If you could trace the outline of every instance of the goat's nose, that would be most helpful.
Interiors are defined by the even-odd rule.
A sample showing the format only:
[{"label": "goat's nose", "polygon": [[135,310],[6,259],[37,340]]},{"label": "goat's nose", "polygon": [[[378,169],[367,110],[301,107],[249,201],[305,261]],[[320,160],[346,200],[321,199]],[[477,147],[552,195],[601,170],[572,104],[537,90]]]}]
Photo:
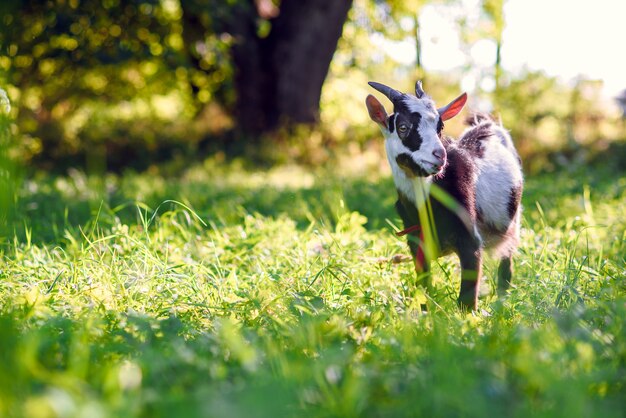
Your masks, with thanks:
[{"label": "goat's nose", "polygon": [[446,158],[446,152],[444,148],[436,148],[433,152],[433,156],[435,156],[441,163],[442,166],[445,162]]}]

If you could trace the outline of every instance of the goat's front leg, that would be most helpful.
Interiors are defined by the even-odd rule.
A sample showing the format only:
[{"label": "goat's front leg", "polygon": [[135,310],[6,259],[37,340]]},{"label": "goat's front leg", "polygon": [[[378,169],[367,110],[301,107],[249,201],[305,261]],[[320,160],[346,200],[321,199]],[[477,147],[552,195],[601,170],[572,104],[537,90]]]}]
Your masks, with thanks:
[{"label": "goat's front leg", "polygon": [[481,276],[481,265],[482,251],[479,243],[471,241],[461,246],[458,253],[461,266],[461,284],[458,303],[461,308],[477,310],[478,295]]},{"label": "goat's front leg", "polygon": [[[418,235],[413,236],[409,236],[408,242],[413,258],[416,275],[418,281],[417,283],[425,289],[427,295],[430,295],[432,284],[432,277],[430,271],[430,263],[425,256],[424,243],[422,234],[420,233],[418,239]],[[422,311],[427,311],[427,305],[422,303],[421,307]]]},{"label": "goat's front leg", "polygon": [[431,283],[430,279],[430,260],[427,260],[424,247],[424,239],[422,233],[410,235],[408,241],[414,263],[416,274],[420,284],[424,286],[429,292]]}]

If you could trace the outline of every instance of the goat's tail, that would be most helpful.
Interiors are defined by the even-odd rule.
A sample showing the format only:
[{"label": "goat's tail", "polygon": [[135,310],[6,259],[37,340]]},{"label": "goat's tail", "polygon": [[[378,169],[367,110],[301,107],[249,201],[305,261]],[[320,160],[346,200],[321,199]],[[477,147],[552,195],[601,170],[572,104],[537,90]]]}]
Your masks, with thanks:
[{"label": "goat's tail", "polygon": [[481,112],[475,112],[468,116],[465,121],[465,124],[471,127],[479,125],[485,122],[493,123],[497,123],[493,116],[487,113]]}]

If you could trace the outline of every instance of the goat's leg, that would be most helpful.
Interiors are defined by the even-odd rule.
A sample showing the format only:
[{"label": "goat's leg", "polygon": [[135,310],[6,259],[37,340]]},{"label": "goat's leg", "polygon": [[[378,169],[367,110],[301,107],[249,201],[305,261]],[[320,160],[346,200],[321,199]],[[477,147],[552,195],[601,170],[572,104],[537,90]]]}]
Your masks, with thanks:
[{"label": "goat's leg", "polygon": [[[421,233],[419,241],[416,237],[409,237],[409,245],[413,258],[416,274],[418,280],[417,284],[425,289],[427,295],[431,293],[432,281],[432,277],[430,271],[430,262],[426,259],[425,255],[423,239]],[[426,304],[422,304],[420,308],[424,311],[428,310]]]},{"label": "goat's leg", "polygon": [[497,290],[498,296],[503,296],[506,291],[510,286],[512,277],[513,270],[512,263],[512,257],[510,256],[505,257],[501,258],[498,270],[497,279],[498,277]]},{"label": "goat's leg", "polygon": [[479,243],[469,243],[462,246],[458,253],[461,266],[461,284],[458,303],[461,308],[476,310],[477,306],[479,288],[481,277],[481,264],[482,252]]},{"label": "goat's leg", "polygon": [[427,260],[425,255],[423,238],[420,232],[419,239],[417,235],[410,235],[408,241],[409,246],[413,258],[416,274],[419,280],[419,284],[428,284],[423,281],[423,279],[429,276],[430,270],[430,260]]}]

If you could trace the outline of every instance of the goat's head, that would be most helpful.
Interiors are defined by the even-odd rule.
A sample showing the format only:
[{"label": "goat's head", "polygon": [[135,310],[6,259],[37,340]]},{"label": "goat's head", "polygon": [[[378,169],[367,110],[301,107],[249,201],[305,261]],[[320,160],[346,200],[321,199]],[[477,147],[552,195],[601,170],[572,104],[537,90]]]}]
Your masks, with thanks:
[{"label": "goat's head", "polygon": [[415,96],[403,93],[382,84],[369,81],[369,85],[385,95],[393,103],[394,111],[391,115],[387,115],[384,107],[374,96],[370,95],[366,98],[366,104],[371,119],[379,125],[386,139],[386,148],[390,164],[396,163],[408,178],[418,177],[424,177],[442,172],[446,162],[446,152],[441,139],[443,125],[443,121],[450,119],[459,113],[467,100],[467,95],[464,93],[444,107],[437,109],[434,102],[423,90],[421,81],[417,81],[415,88]]}]

